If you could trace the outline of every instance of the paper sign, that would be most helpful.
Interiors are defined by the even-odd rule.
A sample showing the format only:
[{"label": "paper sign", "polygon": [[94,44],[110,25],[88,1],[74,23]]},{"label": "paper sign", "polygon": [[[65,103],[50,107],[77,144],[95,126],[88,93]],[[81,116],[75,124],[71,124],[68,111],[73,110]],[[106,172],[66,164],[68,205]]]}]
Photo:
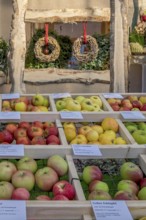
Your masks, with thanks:
[{"label": "paper sign", "polygon": [[133,220],[133,219],[130,212],[129,211],[125,201],[112,201],[108,200],[104,201],[96,200],[92,200],[91,203],[95,216],[96,219],[99,220],[124,220],[122,219],[129,220]]},{"label": "paper sign", "polygon": [[65,112],[60,112],[61,119],[83,119],[83,117],[81,113],[82,112],[69,112],[63,111]]},{"label": "paper sign", "polygon": [[81,145],[75,144],[73,145],[72,146],[74,155],[83,156],[102,156],[102,154],[98,146],[96,145]]},{"label": "paper sign", "polygon": [[0,112],[0,119],[20,119],[20,112]]},{"label": "paper sign", "polygon": [[107,99],[110,98],[114,98],[123,99],[124,98],[121,94],[117,93],[109,93],[105,94],[104,92],[103,96]]},{"label": "paper sign", "polygon": [[18,93],[12,93],[10,94],[2,94],[1,96],[3,100],[6,99],[15,99],[20,98],[20,94]]},{"label": "paper sign", "polygon": [[7,157],[12,156],[18,156],[23,157],[24,155],[24,145],[19,145],[5,144],[0,144],[0,156],[9,156]]},{"label": "paper sign", "polygon": [[18,200],[20,201],[10,200],[5,200],[7,201],[1,200],[0,203],[0,219],[3,220],[27,220],[26,213],[26,202],[24,201]]},{"label": "paper sign", "polygon": [[56,99],[62,98],[71,97],[70,93],[54,93],[56,94],[52,94],[52,96],[55,100]]},{"label": "paper sign", "polygon": [[124,111],[122,112],[121,113],[122,117],[125,119],[145,119],[144,115],[139,111]]}]

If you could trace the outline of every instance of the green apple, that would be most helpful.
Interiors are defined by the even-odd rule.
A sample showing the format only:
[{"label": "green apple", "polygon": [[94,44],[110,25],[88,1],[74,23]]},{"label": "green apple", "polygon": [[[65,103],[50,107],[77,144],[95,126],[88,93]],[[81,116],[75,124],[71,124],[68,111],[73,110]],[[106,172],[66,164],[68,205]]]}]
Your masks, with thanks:
[{"label": "green apple", "polygon": [[98,96],[91,96],[90,99],[91,99],[93,103],[98,104],[101,109],[102,106],[102,101],[100,97]]},{"label": "green apple", "polygon": [[94,110],[95,112],[99,112],[100,110],[100,106],[98,104],[94,103],[93,102]]},{"label": "green apple", "polygon": [[94,180],[99,180],[101,181],[103,177],[103,176],[102,172],[98,166],[92,165],[88,165],[90,166],[86,166],[84,167],[82,177],[85,182],[85,183],[89,184]]},{"label": "green apple", "polygon": [[136,126],[131,125],[127,125],[126,127],[128,131],[132,134],[134,131],[138,130]]},{"label": "green apple", "polygon": [[44,96],[40,94],[37,94],[33,96],[32,99],[32,104],[35,106],[42,106],[44,102]]},{"label": "green apple", "polygon": [[82,111],[83,110],[90,111],[94,111],[95,109],[94,105],[93,107],[93,102],[88,98],[86,98],[82,101],[81,106]]},{"label": "green apple", "polygon": [[67,174],[68,170],[68,165],[66,161],[67,160],[63,160],[65,159],[59,155],[54,155],[50,157],[49,158],[47,162],[47,166],[52,168],[53,169],[57,172],[58,176],[62,176],[66,174]]},{"label": "green apple", "polygon": [[66,102],[66,109],[68,109],[70,111],[81,111],[81,106],[79,102],[75,100],[69,100],[67,101]]},{"label": "green apple", "polygon": [[33,173],[35,173],[37,169],[37,165],[36,161],[32,158],[26,156],[22,158],[17,162],[17,169],[20,170],[28,170],[32,172]]},{"label": "green apple", "polygon": [[93,191],[89,194],[88,199],[89,200],[112,200],[112,198],[109,193],[102,190],[96,190],[94,191]]},{"label": "green apple", "polygon": [[120,190],[125,191],[133,193],[137,195],[138,191],[139,191],[139,187],[138,186],[134,181],[130,180],[121,180],[118,184],[117,188],[119,192]]},{"label": "green apple", "polygon": [[13,175],[17,170],[16,166],[11,162],[9,161],[3,160],[5,161],[1,161],[0,164],[0,181],[11,181],[11,179]]},{"label": "green apple", "polygon": [[57,100],[56,103],[56,107],[57,111],[60,111],[66,108],[66,102],[63,100]]},{"label": "green apple", "polygon": [[48,108],[50,105],[48,98],[44,97],[43,107],[44,106]]},{"label": "green apple", "polygon": [[89,192],[91,192],[97,190],[102,190],[106,192],[109,192],[109,188],[107,184],[107,183],[104,182],[99,180],[96,180],[92,181],[89,185]]},{"label": "green apple", "polygon": [[146,131],[144,130],[137,130],[133,132],[132,135],[135,140],[138,144],[146,144]]},{"label": "green apple", "polygon": [[23,112],[27,111],[27,107],[26,103],[22,102],[19,102],[15,103],[15,105],[14,110],[19,112]]},{"label": "green apple", "polygon": [[139,122],[138,125],[138,129],[146,131],[146,123],[144,122]]},{"label": "green apple", "polygon": [[139,200],[146,200],[146,187],[144,187],[138,192],[138,196]]},{"label": "green apple", "polygon": [[139,102],[140,100],[142,104],[146,104],[146,96],[140,96],[139,98]]},{"label": "green apple", "polygon": [[76,100],[81,104],[81,102],[86,98],[83,96],[79,96],[75,97],[75,99]]},{"label": "green apple", "polygon": [[5,181],[1,181],[0,184],[0,200],[10,200],[12,196],[12,194],[14,190],[14,186],[9,182]]}]

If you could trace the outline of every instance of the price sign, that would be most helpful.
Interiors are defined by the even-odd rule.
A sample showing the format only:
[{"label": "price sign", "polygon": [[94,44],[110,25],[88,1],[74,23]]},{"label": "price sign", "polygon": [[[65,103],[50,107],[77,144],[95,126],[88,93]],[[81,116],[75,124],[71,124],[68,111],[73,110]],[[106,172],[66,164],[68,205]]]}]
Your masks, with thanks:
[{"label": "price sign", "polygon": [[81,113],[82,112],[69,112],[63,111],[65,112],[60,112],[60,115],[61,119],[83,119],[83,117]]},{"label": "price sign", "polygon": [[124,98],[121,94],[117,93],[106,93],[108,94],[104,93],[103,95],[106,99],[111,98],[123,99]]},{"label": "price sign", "polygon": [[70,93],[54,93],[56,94],[52,94],[52,96],[55,100],[56,99],[62,98],[71,97]]},{"label": "price sign", "polygon": [[20,119],[20,112],[0,112],[0,119],[5,119],[3,120],[7,119],[11,119],[9,120],[14,119]]},{"label": "price sign", "polygon": [[108,201],[92,200],[91,203],[95,216],[96,219],[99,220],[124,220],[122,219],[129,220],[133,220],[133,219],[130,212],[129,211],[125,201],[114,201],[106,200]]},{"label": "price sign", "polygon": [[27,220],[26,213],[26,205],[25,201],[18,200],[20,201],[12,200],[5,200],[7,201],[1,200],[0,203],[0,219],[3,220],[19,220],[19,219],[23,220]]},{"label": "price sign", "polygon": [[24,145],[15,145],[9,144],[11,145],[7,144],[1,144],[0,147],[0,154],[1,158],[3,156],[7,156],[9,157],[14,156],[18,157],[16,156],[23,157],[24,155]]},{"label": "price sign", "polygon": [[76,144],[72,145],[72,147],[74,155],[81,156],[102,156],[102,154],[98,146],[96,145],[79,145]]},{"label": "price sign", "polygon": [[122,112],[121,113],[122,117],[125,119],[145,119],[145,116],[139,111],[124,111]]},{"label": "price sign", "polygon": [[1,96],[3,100],[6,99],[15,99],[20,98],[20,94],[18,93],[11,93],[9,94],[2,94]]}]

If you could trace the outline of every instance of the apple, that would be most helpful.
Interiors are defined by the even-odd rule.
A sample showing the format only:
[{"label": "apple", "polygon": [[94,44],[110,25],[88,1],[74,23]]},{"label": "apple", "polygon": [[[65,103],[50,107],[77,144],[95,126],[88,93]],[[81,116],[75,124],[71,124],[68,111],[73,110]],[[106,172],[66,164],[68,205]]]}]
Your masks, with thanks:
[{"label": "apple", "polygon": [[43,129],[45,129],[49,127],[54,127],[55,125],[55,123],[51,122],[43,122]]},{"label": "apple", "polygon": [[20,101],[20,102],[15,103],[15,105],[14,110],[19,112],[23,112],[27,111],[27,106],[25,102]]},{"label": "apple", "polygon": [[66,101],[62,100],[57,100],[55,104],[56,104],[56,107],[57,111],[60,111],[66,108]]},{"label": "apple", "polygon": [[143,105],[140,110],[142,111],[146,111],[146,104],[143,104]]},{"label": "apple", "polygon": [[135,140],[138,144],[146,144],[146,130],[137,130],[133,132],[132,135]]},{"label": "apple", "polygon": [[146,123],[144,122],[138,122],[138,129],[143,130],[145,130],[146,132]]},{"label": "apple", "polygon": [[32,126],[39,127],[43,129],[44,125],[43,126],[43,122],[39,121],[34,121],[32,124]]},{"label": "apple", "polygon": [[28,145],[32,144],[31,143],[30,139],[26,136],[22,137],[18,137],[16,140],[16,144]]},{"label": "apple", "polygon": [[118,132],[119,126],[117,121],[116,120],[116,119],[110,117],[106,117],[106,119],[105,117],[101,123],[101,127],[102,125],[103,130],[112,130],[116,132]]},{"label": "apple", "polygon": [[81,104],[81,102],[86,98],[84,96],[78,95],[80,96],[76,96],[75,99],[77,101]]},{"label": "apple", "polygon": [[39,106],[33,106],[31,110],[33,112],[41,112],[41,108],[40,110]]},{"label": "apple", "polygon": [[146,104],[146,96],[141,96],[140,95],[139,100],[142,104]]},{"label": "apple", "polygon": [[125,191],[121,191],[123,190],[119,191],[114,195],[114,200],[138,200],[137,196],[133,193]]},{"label": "apple", "polygon": [[49,101],[47,97],[44,97],[43,107],[44,106],[48,108],[50,105]]},{"label": "apple", "polygon": [[54,196],[52,200],[69,200],[66,196],[62,195],[59,194],[59,195]]},{"label": "apple", "polygon": [[133,108],[137,108],[141,109],[142,105],[142,103],[140,101],[136,100],[131,102],[133,103],[132,104]]},{"label": "apple", "polygon": [[99,180],[93,180],[89,185],[89,192],[95,191],[98,190],[96,191],[101,190],[102,190],[106,192],[109,192],[109,188],[107,184],[107,183],[104,182]]},{"label": "apple", "polygon": [[18,188],[13,191],[11,199],[16,200],[29,200],[30,196],[30,194],[28,190],[24,188]]},{"label": "apple", "polygon": [[[1,130],[0,133],[0,143],[6,142],[4,140],[5,136],[3,132]],[[7,141],[7,143],[8,143],[8,142]]]},{"label": "apple", "polygon": [[140,188],[146,187],[146,176],[145,178],[141,179],[140,183],[138,184],[140,184]]},{"label": "apple", "polygon": [[139,166],[131,162],[125,162],[121,165],[120,170],[120,174],[122,178],[122,179],[131,180],[135,182],[139,182],[142,178],[143,180],[143,175],[142,171],[139,167]]},{"label": "apple", "polygon": [[119,111],[128,111],[133,110],[128,108],[129,107],[124,106],[122,107],[120,107]]},{"label": "apple", "polygon": [[45,195],[40,195],[36,197],[36,200],[51,200],[51,198],[49,196]]},{"label": "apple", "polygon": [[114,98],[108,98],[107,101],[110,105],[117,103],[117,100]]},{"label": "apple", "polygon": [[88,98],[85,98],[81,103],[81,110],[92,111],[94,111],[94,108],[92,100]]},{"label": "apple", "polygon": [[13,111],[14,109],[15,111],[15,104],[17,101],[17,99],[11,99],[10,101],[10,105]]},{"label": "apple", "polygon": [[6,129],[2,131],[4,135],[4,139],[3,142],[5,142],[12,143],[14,139],[12,134],[8,131]]},{"label": "apple", "polygon": [[91,130],[86,133],[86,137],[88,141],[97,141],[99,139],[99,135],[97,131],[93,130]]},{"label": "apple", "polygon": [[135,107],[136,108],[132,108],[131,111],[140,111],[140,109]]},{"label": "apple", "polygon": [[102,108],[102,104],[103,106],[101,98],[98,96],[91,96],[90,99],[92,102],[98,104],[100,108]]},{"label": "apple", "polygon": [[119,145],[125,145],[126,143],[126,141],[122,138],[124,137],[119,137],[121,136],[117,137],[116,137],[114,141],[114,144]]},{"label": "apple", "polygon": [[69,100],[67,101],[66,102],[66,107],[65,108],[70,111],[81,111],[81,106],[79,102],[75,100]]},{"label": "apple", "polygon": [[113,103],[115,104],[111,104],[112,109],[115,111],[119,111],[120,109],[120,107],[118,103]]},{"label": "apple", "polygon": [[66,174],[67,174],[68,170],[68,165],[65,159],[59,155],[54,155],[50,157],[49,158],[47,162],[47,166],[52,168],[53,169],[57,172],[58,176],[62,176]]},{"label": "apple", "polygon": [[67,140],[69,143],[75,138],[77,134],[75,129],[71,127],[65,127],[64,130],[65,135]]},{"label": "apple", "polygon": [[99,141],[101,145],[112,145],[114,140],[113,135],[108,134],[104,133],[99,135],[99,140],[97,141]]},{"label": "apple", "polygon": [[8,100],[3,100],[2,103],[2,107],[6,107],[11,108],[10,103],[10,101]]},{"label": "apple", "polygon": [[100,125],[93,125],[92,124],[91,129],[97,131],[99,135],[100,134],[104,132],[102,126]]},{"label": "apple", "polygon": [[25,170],[19,170],[15,172],[12,177],[12,183],[15,188],[24,188],[28,190],[29,191],[31,191],[33,188],[35,183],[35,179],[33,173],[31,171]]},{"label": "apple", "polygon": [[131,102],[136,100],[137,102],[138,98],[135,94],[135,96],[133,95],[132,95],[130,95],[127,97],[130,101]]},{"label": "apple", "polygon": [[87,142],[88,142],[86,137],[84,135],[80,134],[76,136],[70,143],[71,144],[87,144]]},{"label": "apple", "polygon": [[44,130],[44,136],[47,137],[51,135],[59,136],[58,135],[58,129],[55,125],[54,127],[49,127]]},{"label": "apple", "polygon": [[44,137],[40,136],[37,136],[33,137],[31,141],[31,145],[46,145],[46,139]]},{"label": "apple", "polygon": [[35,174],[35,178],[37,186],[42,190],[44,191],[48,191],[52,189],[53,185],[57,182],[58,182],[58,176],[55,170],[50,167],[45,167],[43,168],[42,168],[38,170],[37,171]]},{"label": "apple", "polygon": [[10,200],[12,196],[13,190],[14,192],[14,187],[13,186],[10,182],[4,181],[0,181],[0,200]]},{"label": "apple", "polygon": [[53,191],[54,196],[58,195],[62,195],[66,196],[69,200],[73,200],[75,197],[75,190],[72,184],[71,185],[68,181],[64,180],[61,180],[54,184],[52,191]]},{"label": "apple", "polygon": [[109,193],[102,190],[97,190],[90,192],[88,198],[88,200],[112,200],[112,198]]},{"label": "apple", "polygon": [[63,124],[63,128],[74,128],[72,129],[76,130],[75,124],[72,122],[64,122]]},{"label": "apple", "polygon": [[17,163],[17,169],[20,170],[28,170],[32,172],[33,173],[35,173],[37,169],[37,164],[35,160],[33,158],[25,156],[26,157],[21,158]]},{"label": "apple", "polygon": [[7,161],[3,161],[1,162],[0,163],[0,181],[10,181],[13,175],[17,170],[16,166],[11,162]]},{"label": "apple", "polygon": [[29,97],[23,96],[22,95],[19,99],[19,101],[21,101],[25,103],[26,103],[27,106],[30,102],[28,98]]},{"label": "apple", "polygon": [[125,191],[136,194],[136,196],[139,190],[139,187],[138,186],[134,181],[130,180],[121,180],[118,184],[117,188],[119,192],[120,191]]},{"label": "apple", "polygon": [[14,133],[16,129],[17,131],[18,125],[14,123],[10,123],[6,125],[5,129],[11,133],[11,134],[15,134]]},{"label": "apple", "polygon": [[[124,104],[123,102],[123,107],[125,107],[131,110],[133,108],[133,104],[130,102],[125,102]],[[134,101],[132,102],[136,102],[138,101]]]},{"label": "apple", "polygon": [[31,125],[33,126],[30,126],[27,130],[27,134],[30,139],[31,139],[36,136],[43,136],[44,131],[43,130],[42,128],[38,127]]},{"label": "apple", "polygon": [[28,112],[32,111],[34,106],[32,104],[28,104],[27,106],[27,110]]},{"label": "apple", "polygon": [[127,125],[126,127],[127,129],[131,134],[138,129],[136,126],[132,125]]},{"label": "apple", "polygon": [[39,94],[37,94],[33,96],[32,99],[32,104],[35,106],[39,106],[43,105],[44,101],[44,99],[43,95]]},{"label": "apple", "polygon": [[112,130],[108,130],[104,131],[104,134],[112,138],[111,139],[111,140],[115,140],[116,136],[116,132]]},{"label": "apple", "polygon": [[87,125],[86,125],[84,126],[83,126],[78,129],[78,133],[84,135],[85,135],[91,130],[93,129],[89,126]]},{"label": "apple", "polygon": [[27,137],[27,132],[25,128],[17,128],[19,129],[15,130],[14,134],[14,138],[17,139],[20,137]]},{"label": "apple", "polygon": [[99,167],[98,166],[90,165],[92,166],[88,166],[84,167],[83,172],[83,179],[85,182],[85,183],[89,184],[94,180],[102,180],[102,178],[103,176],[101,171]]},{"label": "apple", "polygon": [[47,107],[43,106],[36,106],[38,107],[38,111],[39,110],[42,112],[48,112],[49,111]]},{"label": "apple", "polygon": [[139,200],[146,200],[146,187],[143,187],[139,190],[138,195]]},{"label": "apple", "polygon": [[60,145],[60,140],[57,136],[53,135],[49,135],[51,136],[47,137],[46,142],[46,144],[49,144],[53,142],[57,144],[55,145]]}]

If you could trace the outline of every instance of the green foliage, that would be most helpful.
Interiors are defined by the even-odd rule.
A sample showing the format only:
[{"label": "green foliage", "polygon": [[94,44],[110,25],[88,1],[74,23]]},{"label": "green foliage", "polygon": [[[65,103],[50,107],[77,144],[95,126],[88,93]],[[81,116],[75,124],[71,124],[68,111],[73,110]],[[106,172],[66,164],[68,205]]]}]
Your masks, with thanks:
[{"label": "green foliage", "polygon": [[8,70],[7,61],[7,56],[9,48],[7,44],[4,39],[0,38],[0,70],[4,72],[6,75]]},{"label": "green foliage", "polygon": [[97,41],[99,49],[97,58],[93,61],[88,63],[84,63],[80,64],[80,69],[85,70],[104,70],[109,69],[110,63],[110,39],[109,35],[98,35],[96,32],[93,36]]},{"label": "green foliage", "polygon": [[144,47],[144,35],[142,34],[137,33],[134,29],[129,35],[129,42],[132,43],[138,43],[142,46]]},{"label": "green foliage", "polygon": [[26,55],[26,60],[25,64],[26,68],[39,68],[37,69],[44,68],[52,67],[61,68],[66,68],[68,63],[69,58],[71,57],[72,49],[72,43],[69,37],[67,36],[58,35],[56,32],[52,31],[49,32],[49,35],[55,38],[59,44],[61,49],[60,55],[58,59],[56,61],[47,63],[41,62],[35,57],[34,50],[35,43],[37,42],[39,38],[43,37],[45,33],[44,34],[44,30],[40,29],[36,31],[36,32],[33,36],[30,42]]}]

